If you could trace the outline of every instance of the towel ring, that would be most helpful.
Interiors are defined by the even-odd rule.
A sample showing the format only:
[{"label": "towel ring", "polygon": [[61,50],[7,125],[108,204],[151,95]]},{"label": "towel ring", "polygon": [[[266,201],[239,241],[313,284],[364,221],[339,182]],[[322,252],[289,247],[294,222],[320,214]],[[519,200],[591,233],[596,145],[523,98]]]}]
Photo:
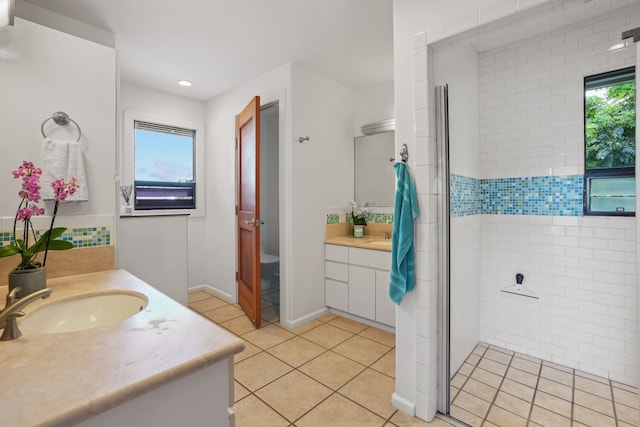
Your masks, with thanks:
[{"label": "towel ring", "polygon": [[82,133],[80,126],[64,112],[55,112],[52,116],[44,120],[41,125],[41,132],[43,137],[47,138],[44,129],[45,124],[50,120],[53,120],[57,125],[64,126],[68,125],[70,121],[75,125],[78,130],[78,137],[76,143],[80,141]]}]

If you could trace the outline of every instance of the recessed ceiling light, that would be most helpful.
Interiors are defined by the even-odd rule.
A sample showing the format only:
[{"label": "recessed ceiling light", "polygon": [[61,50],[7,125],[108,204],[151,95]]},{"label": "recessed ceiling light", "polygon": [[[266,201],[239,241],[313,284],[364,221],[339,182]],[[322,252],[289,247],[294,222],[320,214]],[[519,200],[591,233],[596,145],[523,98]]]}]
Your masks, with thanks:
[{"label": "recessed ceiling light", "polygon": [[178,84],[185,87],[189,87],[192,86],[192,82],[187,80],[180,80],[179,79]]}]

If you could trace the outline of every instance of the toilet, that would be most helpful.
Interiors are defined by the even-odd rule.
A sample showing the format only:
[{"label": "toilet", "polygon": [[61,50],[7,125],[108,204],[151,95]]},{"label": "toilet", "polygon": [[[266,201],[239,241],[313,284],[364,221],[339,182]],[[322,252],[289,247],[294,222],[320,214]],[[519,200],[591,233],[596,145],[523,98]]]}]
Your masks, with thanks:
[{"label": "toilet", "polygon": [[260,260],[261,290],[270,289],[279,285],[279,256],[265,253],[261,247],[260,252]]}]

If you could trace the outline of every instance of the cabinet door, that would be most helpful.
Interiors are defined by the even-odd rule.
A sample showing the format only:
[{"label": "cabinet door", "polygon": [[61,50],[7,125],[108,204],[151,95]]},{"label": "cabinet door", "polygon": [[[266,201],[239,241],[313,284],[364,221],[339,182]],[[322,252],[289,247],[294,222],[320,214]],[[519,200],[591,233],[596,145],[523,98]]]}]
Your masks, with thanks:
[{"label": "cabinet door", "polygon": [[376,307],[375,320],[381,323],[395,327],[396,319],[396,305],[391,300],[388,293],[390,278],[390,272],[386,271],[376,271]]},{"label": "cabinet door", "polygon": [[349,312],[368,319],[375,320],[375,270],[356,266],[349,266]]},{"label": "cabinet door", "polygon": [[343,311],[348,312],[348,303],[349,305],[348,296],[348,284],[329,279],[325,279],[325,302],[326,306],[338,309]]}]

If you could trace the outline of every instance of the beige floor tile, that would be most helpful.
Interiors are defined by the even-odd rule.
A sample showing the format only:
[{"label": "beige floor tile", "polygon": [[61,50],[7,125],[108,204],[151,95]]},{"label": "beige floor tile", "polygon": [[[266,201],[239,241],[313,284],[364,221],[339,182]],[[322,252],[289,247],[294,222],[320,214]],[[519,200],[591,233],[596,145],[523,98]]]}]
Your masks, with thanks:
[{"label": "beige floor tile", "polygon": [[231,305],[227,305],[213,310],[202,312],[205,316],[217,323],[221,323],[241,316],[244,316],[244,312],[240,309]]},{"label": "beige floor tile", "polygon": [[263,352],[235,364],[235,379],[248,389],[254,392],[269,383],[292,370],[290,366],[279,360],[269,354]]},{"label": "beige floor tile", "polygon": [[392,333],[373,327],[369,327],[359,332],[359,335],[377,342],[384,345],[391,347],[395,347],[396,341],[396,335]]},{"label": "beige floor tile", "polygon": [[268,349],[285,341],[294,337],[295,335],[276,325],[271,324],[247,333],[243,335],[243,338],[262,349]]},{"label": "beige floor tile", "polygon": [[451,386],[453,387],[450,387],[450,394],[449,392],[450,398],[450,403],[453,402],[453,401],[459,392],[459,389],[455,387]]},{"label": "beige floor tile", "polygon": [[193,303],[207,299],[212,297],[211,295],[204,291],[194,291],[188,293],[188,304],[190,305]]},{"label": "beige floor tile", "polygon": [[627,390],[616,387],[613,387],[613,393],[615,402],[623,404],[633,408],[638,408],[638,392],[631,392]]},{"label": "beige floor tile", "polygon": [[248,396],[237,403],[232,407],[235,414],[235,427],[253,427],[257,426],[264,427],[285,427],[289,426],[289,422],[270,408],[260,400],[254,396]]},{"label": "beige floor tile", "polygon": [[261,298],[260,305],[261,309],[262,309],[276,305],[273,302],[266,300],[263,298]]},{"label": "beige floor tile", "polygon": [[481,346],[477,345],[471,353],[479,356],[483,356],[486,351],[487,351],[488,347],[486,346]]},{"label": "beige floor tile", "polygon": [[614,418],[605,415],[587,408],[574,404],[573,411],[573,417],[575,421],[580,422],[584,424],[589,426],[600,427],[615,427],[616,425]]},{"label": "beige floor tile", "polygon": [[478,364],[478,368],[479,367],[486,370],[498,375],[503,375],[507,371],[508,365],[500,363],[487,358],[483,358]]},{"label": "beige floor tile", "polygon": [[539,378],[537,376],[515,368],[509,368],[505,377],[530,387],[536,387],[537,382]]},{"label": "beige floor tile", "polygon": [[490,403],[472,395],[461,390],[456,398],[453,403],[454,405],[467,411],[479,417],[484,418],[489,409]]},{"label": "beige floor tile", "polygon": [[468,356],[465,362],[470,364],[473,366],[477,366],[478,362],[481,360],[481,356],[480,356],[476,354],[472,354]]},{"label": "beige floor tile", "polygon": [[353,360],[366,366],[369,366],[389,351],[390,347],[378,343],[363,337],[356,335],[338,345],[332,349],[335,352]]},{"label": "beige floor tile", "polygon": [[514,355],[521,359],[527,360],[534,363],[534,364],[541,365],[543,361],[542,360],[542,359],[516,352]]},{"label": "beige floor tile", "polygon": [[262,351],[262,350],[257,347],[251,343],[243,339],[243,343],[245,347],[243,351],[234,355],[234,362],[237,363]]},{"label": "beige floor tile", "polygon": [[622,404],[616,403],[615,406],[616,414],[619,421],[622,421],[632,425],[636,426],[640,425],[640,422],[638,409]]},{"label": "beige floor tile", "polygon": [[611,381],[613,387],[628,391],[629,392],[636,394],[638,394],[638,388],[625,384],[614,381]]},{"label": "beige floor tile", "polygon": [[606,399],[612,399],[611,388],[609,385],[580,376],[576,375],[575,378],[575,388],[593,394],[597,395]]},{"label": "beige floor tile", "polygon": [[464,375],[458,373],[451,379],[450,386],[458,388],[462,388],[464,384],[468,379],[468,377]]},{"label": "beige floor tile", "polygon": [[395,411],[391,403],[391,397],[395,390],[395,381],[391,378],[376,371],[370,369],[366,369],[352,380],[340,389],[339,393],[363,406],[371,411],[384,418],[389,418]]},{"label": "beige floor tile", "polygon": [[368,328],[368,326],[364,324],[347,318],[341,317],[336,317],[336,318],[328,322],[330,324],[356,334]]},{"label": "beige floor tile", "polygon": [[465,384],[462,390],[472,395],[480,398],[490,403],[492,402],[497,392],[497,389],[485,384],[470,378]]},{"label": "beige floor tile", "polygon": [[475,367],[467,363],[463,363],[461,367],[458,369],[457,373],[467,376],[470,376],[473,371],[474,368]]},{"label": "beige floor tile", "polygon": [[316,319],[322,322],[328,322],[338,317],[336,314],[330,313],[328,313]]},{"label": "beige floor tile", "polygon": [[245,316],[241,316],[219,324],[224,327],[239,336],[256,329],[253,323]]},{"label": "beige floor tile", "polygon": [[471,413],[466,410],[455,405],[452,405],[450,409],[450,413],[452,417],[467,424],[472,427],[480,427],[484,418]]},{"label": "beige floor tile", "polygon": [[549,394],[563,399],[568,401],[572,401],[573,391],[572,387],[567,386],[554,381],[549,380],[541,377],[538,383],[538,389],[544,392]]},{"label": "beige floor tile", "polygon": [[503,392],[499,392],[495,400],[494,404],[504,409],[521,417],[528,418],[531,407],[531,403],[511,395]]},{"label": "beige floor tile", "polygon": [[323,324],[300,335],[301,336],[326,348],[332,348],[344,341],[353,336],[353,334],[340,328],[338,328],[329,324]]},{"label": "beige floor tile", "polygon": [[279,326],[294,334],[298,335],[308,331],[314,328],[323,324],[325,323],[323,322],[322,322],[316,319],[317,320],[312,320],[294,328],[290,328],[280,323]]},{"label": "beige floor tile", "polygon": [[590,409],[604,414],[608,416],[614,416],[613,405],[612,401],[577,389],[574,392],[574,403]]},{"label": "beige floor tile", "polygon": [[535,405],[534,404],[531,414],[530,420],[542,426],[547,427],[571,427],[571,421],[570,419]]},{"label": "beige floor tile", "polygon": [[435,418],[429,423],[419,418],[410,416],[406,414],[401,411],[397,411],[390,419],[393,424],[402,427],[451,427],[451,425],[440,419]]},{"label": "beige floor tile", "polygon": [[280,306],[278,305],[274,305],[267,307],[261,306],[261,319],[269,323],[275,323],[279,322]]},{"label": "beige floor tile", "polygon": [[395,379],[396,359],[396,353],[395,349],[388,352],[371,366],[371,368],[388,376]]},{"label": "beige floor tile", "polygon": [[216,297],[208,297],[210,298],[188,304],[191,308],[201,313],[223,307],[229,305],[228,303]]},{"label": "beige floor tile", "polygon": [[326,351],[326,349],[301,337],[295,336],[295,337],[273,347],[267,350],[269,353],[281,360],[292,366],[297,367],[316,357]]},{"label": "beige floor tile", "polygon": [[516,353],[513,351],[509,350],[502,347],[497,346],[493,345],[489,345],[488,348],[493,350],[501,352],[512,356]]},{"label": "beige floor tile", "polygon": [[471,377],[479,381],[496,388],[499,387],[503,379],[503,376],[495,374],[481,368],[476,368],[471,375]]},{"label": "beige floor tile", "polygon": [[330,350],[298,368],[301,371],[334,390],[337,390],[365,369],[365,367],[353,361],[331,351]]},{"label": "beige floor tile", "polygon": [[[518,416],[512,413],[497,406],[493,406],[490,410],[487,416],[487,420],[494,424],[501,427],[505,426],[514,427],[525,427],[527,423],[527,419]],[[486,422],[483,426],[487,425]]]},{"label": "beige floor tile", "polygon": [[512,358],[512,356],[507,354],[490,348],[485,352],[484,357],[485,358],[498,362],[503,364],[508,365]]},{"label": "beige floor tile", "polygon": [[335,427],[358,426],[383,426],[386,420],[382,418],[359,405],[338,394],[333,394],[319,405],[314,408],[295,423],[296,427]]},{"label": "beige floor tile", "polygon": [[571,418],[572,405],[571,402],[538,390],[535,397],[535,405],[539,406],[561,415],[566,417]]},{"label": "beige floor tile", "polygon": [[575,374],[578,376],[589,379],[593,381],[599,382],[608,386],[609,386],[609,381],[608,379],[582,371],[578,370],[575,370]]},{"label": "beige floor tile", "polygon": [[519,398],[527,401],[531,401],[533,399],[534,389],[525,385],[511,380],[507,378],[505,378],[501,386],[500,390]]},{"label": "beige floor tile", "polygon": [[[618,427],[636,427],[639,425],[637,424],[629,424],[625,422],[618,420]],[[574,426],[576,425],[574,422]],[[584,426],[587,427],[589,426]]]},{"label": "beige floor tile", "polygon": [[574,370],[572,368],[549,361],[543,361],[543,365],[572,374],[573,374]]},{"label": "beige floor tile", "polygon": [[333,391],[316,381],[297,371],[293,371],[262,388],[255,394],[272,408],[292,422],[296,420],[328,397]]},{"label": "beige floor tile", "polygon": [[541,363],[537,363],[518,357],[514,357],[511,363],[511,367],[519,369],[537,376],[540,372]]},{"label": "beige floor tile", "polygon": [[237,402],[243,398],[250,394],[250,391],[246,389],[246,388],[236,381],[234,381],[234,401]]},{"label": "beige floor tile", "polygon": [[[482,427],[502,427],[500,426],[495,424],[487,420],[485,420],[482,425]],[[500,409],[502,408],[495,407],[495,408]]]},{"label": "beige floor tile", "polygon": [[573,374],[561,370],[546,366],[543,366],[541,371],[540,376],[549,380],[571,387],[573,387]]}]

